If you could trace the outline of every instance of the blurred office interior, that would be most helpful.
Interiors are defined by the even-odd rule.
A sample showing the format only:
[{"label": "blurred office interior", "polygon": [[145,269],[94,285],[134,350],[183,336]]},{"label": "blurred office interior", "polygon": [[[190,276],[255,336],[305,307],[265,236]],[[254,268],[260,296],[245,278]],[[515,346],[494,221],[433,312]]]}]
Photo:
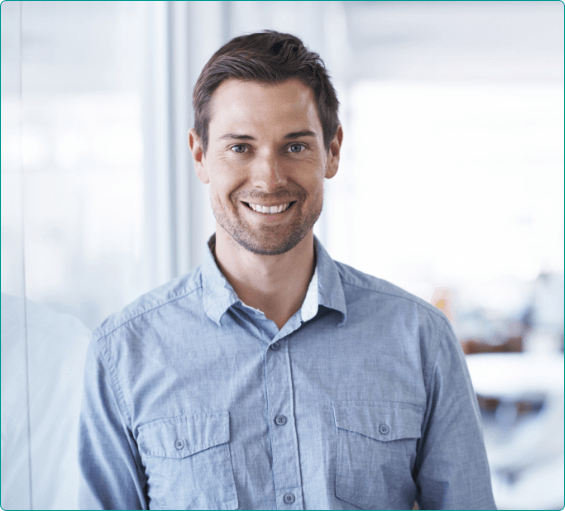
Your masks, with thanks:
[{"label": "blurred office interior", "polygon": [[564,5],[555,1],[491,2],[324,2],[186,2],[10,1],[1,4],[1,81],[2,502],[3,509],[77,509],[76,431],[84,356],[91,332],[102,320],[143,293],[199,265],[214,224],[206,189],[195,177],[186,139],[193,122],[190,93],[203,65],[221,45],[236,35],[267,29],[293,33],[322,56],[337,88],[345,136],[340,171],[326,186],[324,210],[314,232],[335,259],[397,284],[446,312],[462,342],[481,409],[496,501],[499,509],[562,509],[564,505],[563,411],[564,107]]}]

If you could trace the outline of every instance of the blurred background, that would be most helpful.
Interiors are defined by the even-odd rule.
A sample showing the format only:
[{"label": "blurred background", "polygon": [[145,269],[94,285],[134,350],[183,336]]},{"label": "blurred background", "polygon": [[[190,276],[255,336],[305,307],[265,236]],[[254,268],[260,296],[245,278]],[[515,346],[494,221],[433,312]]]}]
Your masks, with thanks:
[{"label": "blurred background", "polygon": [[202,66],[221,45],[236,35],[267,29],[292,32],[322,56],[337,88],[345,137],[340,173],[327,183],[324,210],[314,232],[335,259],[399,285],[445,311],[462,343],[481,409],[496,501],[499,509],[562,509],[564,505],[563,411],[564,109],[564,5],[557,1],[487,2],[307,2],[162,2],[12,1],[1,3],[1,106],[2,504],[3,509],[77,509],[76,431],[85,352],[91,331],[104,319],[143,293],[199,265],[214,224],[206,187],[196,179],[186,141],[192,122],[191,93]]}]

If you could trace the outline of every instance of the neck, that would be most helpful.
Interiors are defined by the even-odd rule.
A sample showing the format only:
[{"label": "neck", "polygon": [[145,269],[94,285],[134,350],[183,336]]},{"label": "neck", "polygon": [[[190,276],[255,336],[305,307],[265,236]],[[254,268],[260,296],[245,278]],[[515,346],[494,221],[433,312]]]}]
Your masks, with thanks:
[{"label": "neck", "polygon": [[278,255],[260,255],[250,252],[239,245],[221,226],[217,225],[215,255],[218,266],[241,300],[247,305],[262,311],[268,319],[273,320],[279,329],[299,310],[304,300],[315,267],[313,231],[309,232],[300,243],[288,252]]}]

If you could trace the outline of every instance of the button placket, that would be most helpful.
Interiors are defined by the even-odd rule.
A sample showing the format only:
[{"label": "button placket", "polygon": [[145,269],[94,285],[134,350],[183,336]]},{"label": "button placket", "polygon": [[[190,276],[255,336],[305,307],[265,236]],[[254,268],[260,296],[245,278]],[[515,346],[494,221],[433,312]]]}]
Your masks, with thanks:
[{"label": "button placket", "polygon": [[[272,466],[276,501],[285,508],[303,509],[302,483],[300,473],[298,443],[294,418],[293,402],[294,402],[291,372],[289,339],[285,339],[283,342],[288,343],[276,355],[267,353],[265,363],[265,372],[267,397],[270,413],[270,431],[271,449],[273,462]],[[281,340],[276,340],[270,347],[276,345],[281,348]]]}]

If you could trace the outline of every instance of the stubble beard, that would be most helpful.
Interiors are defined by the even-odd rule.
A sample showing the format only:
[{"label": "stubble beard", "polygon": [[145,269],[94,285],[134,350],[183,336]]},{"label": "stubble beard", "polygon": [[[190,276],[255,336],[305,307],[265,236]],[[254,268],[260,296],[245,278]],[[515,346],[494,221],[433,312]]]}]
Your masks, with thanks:
[{"label": "stubble beard", "polygon": [[[280,239],[282,227],[276,226],[269,228],[271,226],[265,226],[259,231],[253,229],[247,224],[237,215],[238,222],[230,220],[220,209],[215,208],[212,201],[212,209],[217,222],[240,246],[253,253],[259,255],[279,255],[287,252],[294,248],[308,233],[313,227],[321,213],[323,205],[323,197],[318,207],[311,210],[305,218],[299,218],[292,224],[285,228],[288,234],[282,239]],[[297,207],[304,202],[299,200],[292,207]]]}]

